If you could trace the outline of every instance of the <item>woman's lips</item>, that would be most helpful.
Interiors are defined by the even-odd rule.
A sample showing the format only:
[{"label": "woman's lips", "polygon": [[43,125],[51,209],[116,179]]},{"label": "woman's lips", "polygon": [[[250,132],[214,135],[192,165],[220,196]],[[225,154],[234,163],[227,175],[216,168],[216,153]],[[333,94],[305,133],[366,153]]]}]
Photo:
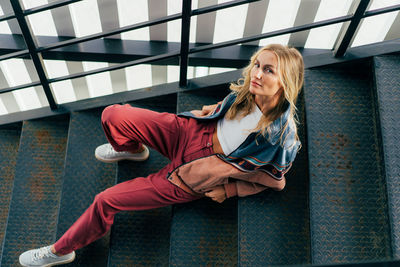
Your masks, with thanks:
[{"label": "woman's lips", "polygon": [[261,85],[254,81],[251,81],[251,85],[260,87]]}]

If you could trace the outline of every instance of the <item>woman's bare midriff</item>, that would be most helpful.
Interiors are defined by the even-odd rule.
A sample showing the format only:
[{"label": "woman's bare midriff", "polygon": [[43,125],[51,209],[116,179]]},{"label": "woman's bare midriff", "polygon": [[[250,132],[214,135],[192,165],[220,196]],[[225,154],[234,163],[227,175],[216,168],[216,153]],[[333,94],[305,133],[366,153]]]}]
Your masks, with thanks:
[{"label": "woman's bare midriff", "polygon": [[220,144],[219,139],[218,141],[217,131],[217,127],[215,127],[215,128],[212,139],[213,145],[213,152],[216,153],[225,155],[224,154],[224,153]]}]

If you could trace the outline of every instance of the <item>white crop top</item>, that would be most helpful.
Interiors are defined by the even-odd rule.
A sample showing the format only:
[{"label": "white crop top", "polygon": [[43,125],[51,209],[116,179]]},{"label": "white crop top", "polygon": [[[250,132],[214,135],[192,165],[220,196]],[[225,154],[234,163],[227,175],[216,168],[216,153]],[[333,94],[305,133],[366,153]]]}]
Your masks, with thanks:
[{"label": "white crop top", "polygon": [[228,155],[241,145],[245,140],[251,132],[257,125],[262,115],[261,111],[255,103],[255,107],[252,112],[244,117],[237,119],[230,120],[226,118],[226,115],[218,121],[217,126],[217,136],[224,154]]}]

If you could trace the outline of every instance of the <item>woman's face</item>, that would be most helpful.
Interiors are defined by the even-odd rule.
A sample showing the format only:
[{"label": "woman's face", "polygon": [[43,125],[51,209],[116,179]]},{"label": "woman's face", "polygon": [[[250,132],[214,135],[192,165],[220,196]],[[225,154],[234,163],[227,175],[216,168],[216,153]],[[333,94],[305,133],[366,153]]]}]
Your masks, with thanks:
[{"label": "woman's face", "polygon": [[276,56],[272,51],[266,50],[259,54],[252,69],[251,68],[250,76],[251,80],[249,90],[253,95],[259,96],[272,97],[276,95],[282,91],[281,88],[282,88],[277,71],[278,73],[278,61]]}]

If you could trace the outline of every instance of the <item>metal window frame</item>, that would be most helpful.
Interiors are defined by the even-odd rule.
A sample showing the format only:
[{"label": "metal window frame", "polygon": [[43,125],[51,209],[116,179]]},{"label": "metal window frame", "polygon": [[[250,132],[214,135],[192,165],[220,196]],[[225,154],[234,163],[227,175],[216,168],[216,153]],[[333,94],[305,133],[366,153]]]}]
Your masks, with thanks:
[{"label": "metal window frame", "polygon": [[[23,50],[7,54],[0,56],[0,60],[18,57],[30,56],[34,62],[40,81],[8,88],[0,89],[0,93],[8,92],[42,84],[44,89],[49,103],[52,110],[56,110],[59,105],[55,103],[50,88],[51,83],[57,82],[69,79],[74,79],[103,72],[115,70],[135,65],[154,62],[180,56],[180,72],[179,87],[185,87],[187,84],[187,70],[189,55],[192,54],[246,43],[280,35],[297,32],[348,21],[354,22],[351,30],[347,30],[346,36],[346,40],[341,42],[341,49],[339,54],[337,51],[333,57],[339,58],[346,58],[345,55],[348,50],[349,42],[353,36],[362,18],[373,16],[395,11],[400,10],[400,5],[396,5],[367,12],[360,7],[358,11],[354,14],[288,28],[284,29],[214,44],[208,44],[189,48],[189,39],[190,25],[188,26],[191,17],[239,5],[260,1],[261,0],[236,0],[199,9],[191,10],[191,5],[187,4],[183,4],[182,13],[180,13],[149,21],[132,25],[109,31],[78,38],[75,38],[40,47],[36,45],[32,32],[26,19],[26,16],[36,13],[81,1],[82,0],[62,0],[46,5],[30,9],[24,10],[20,7],[19,0],[16,0],[17,4],[13,4],[14,14],[1,16],[0,21],[16,18],[21,28],[26,43],[29,48]],[[168,22],[177,19],[182,19],[181,48],[179,50],[127,62],[117,65],[99,69],[51,79],[48,79],[41,61],[41,53],[55,49],[85,42],[133,30]],[[371,0],[360,0],[360,5]]]}]

